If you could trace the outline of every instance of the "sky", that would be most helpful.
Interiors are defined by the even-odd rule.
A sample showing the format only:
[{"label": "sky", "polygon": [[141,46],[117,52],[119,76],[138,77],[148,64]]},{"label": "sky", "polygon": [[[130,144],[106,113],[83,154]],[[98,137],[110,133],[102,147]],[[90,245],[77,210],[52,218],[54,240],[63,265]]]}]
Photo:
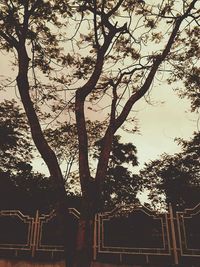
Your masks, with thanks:
[{"label": "sky", "polygon": [[178,146],[174,139],[177,138],[189,139],[192,135],[194,131],[198,131],[198,121],[199,115],[195,113],[190,113],[190,103],[188,100],[179,98],[173,89],[173,85],[163,84],[153,88],[151,95],[151,102],[154,104],[148,104],[144,99],[136,104],[135,108],[139,126],[139,132],[133,135],[122,132],[123,138],[135,144],[138,151],[139,169],[143,167],[144,163],[157,158],[163,153],[173,154],[180,151],[180,146]]}]

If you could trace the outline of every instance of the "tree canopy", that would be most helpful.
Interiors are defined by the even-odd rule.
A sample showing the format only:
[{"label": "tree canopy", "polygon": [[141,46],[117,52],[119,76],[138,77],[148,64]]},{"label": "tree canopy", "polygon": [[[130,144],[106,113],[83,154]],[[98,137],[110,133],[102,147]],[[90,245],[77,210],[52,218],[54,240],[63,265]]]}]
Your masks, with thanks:
[{"label": "tree canopy", "polygon": [[32,168],[30,163],[33,156],[32,152],[34,148],[31,140],[31,136],[28,130],[28,126],[25,114],[21,110],[14,100],[10,101],[6,100],[3,102],[1,102],[0,109],[0,168],[0,172],[8,173],[10,177],[11,176],[15,176],[19,175],[24,172],[29,172]]},{"label": "tree canopy", "polygon": [[6,100],[0,103],[0,205],[1,209],[19,209],[29,213],[35,213],[36,209],[47,210],[53,205],[54,195],[54,189],[50,179],[49,179],[42,174],[33,170],[32,163],[35,151],[29,130],[25,114],[19,106],[14,100],[10,101]]},{"label": "tree canopy", "polygon": [[[168,155],[166,154],[162,155],[160,159],[154,160],[147,164],[140,174],[143,186],[149,190],[149,196],[155,209],[157,208],[157,206],[166,208],[166,204],[171,203],[176,210],[182,210],[185,208],[191,208],[200,202],[200,136],[200,132],[195,132],[193,138],[187,141],[181,139],[177,139],[178,143],[182,146],[182,151],[173,155]],[[164,198],[162,197],[164,194]]]}]

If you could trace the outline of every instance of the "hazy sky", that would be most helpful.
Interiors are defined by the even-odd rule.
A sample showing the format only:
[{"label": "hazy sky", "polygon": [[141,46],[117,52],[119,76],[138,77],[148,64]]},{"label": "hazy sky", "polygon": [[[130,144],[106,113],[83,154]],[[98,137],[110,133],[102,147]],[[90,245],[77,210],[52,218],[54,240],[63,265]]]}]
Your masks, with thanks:
[{"label": "hazy sky", "polygon": [[139,168],[141,168],[144,162],[151,160],[156,158],[163,153],[167,153],[172,154],[180,150],[180,145],[179,147],[175,141],[174,143],[174,138],[178,137],[182,138],[187,139],[191,136],[193,132],[198,130],[198,114],[192,113],[190,111],[190,102],[185,99],[181,99],[174,93],[172,85],[163,84],[153,88],[151,95],[151,102],[154,104],[150,105],[143,100],[135,105],[135,109],[139,111],[136,114],[139,121],[140,134],[130,135],[123,133],[124,138],[134,143],[138,150],[138,156],[140,164]]}]

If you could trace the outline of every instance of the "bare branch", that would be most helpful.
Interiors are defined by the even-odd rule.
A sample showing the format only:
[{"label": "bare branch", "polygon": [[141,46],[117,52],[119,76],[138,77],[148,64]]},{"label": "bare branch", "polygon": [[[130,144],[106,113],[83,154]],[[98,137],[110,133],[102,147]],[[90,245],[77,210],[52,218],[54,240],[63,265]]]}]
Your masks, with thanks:
[{"label": "bare branch", "polygon": [[115,7],[112,8],[107,14],[108,17],[112,16],[120,7],[121,5],[124,1],[125,0],[119,0],[117,4],[116,3]]}]

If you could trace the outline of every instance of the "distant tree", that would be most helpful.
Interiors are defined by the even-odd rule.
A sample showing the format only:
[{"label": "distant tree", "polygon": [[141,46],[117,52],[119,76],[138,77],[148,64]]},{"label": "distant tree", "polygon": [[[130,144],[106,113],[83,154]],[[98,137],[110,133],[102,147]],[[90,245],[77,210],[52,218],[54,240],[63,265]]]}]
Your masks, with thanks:
[{"label": "distant tree", "polygon": [[29,212],[33,212],[37,209],[42,209],[47,208],[53,203],[54,195],[53,187],[49,178],[46,178],[41,174],[32,170],[32,164],[34,149],[27,121],[26,116],[14,100],[9,101],[0,102],[0,205],[1,209],[18,209],[25,210]]},{"label": "distant tree", "polygon": [[17,176],[25,172],[30,172],[32,168],[30,163],[33,156],[32,152],[34,148],[32,142],[26,117],[14,100],[10,101],[5,100],[5,101],[0,103],[0,172],[6,173],[10,176]]},{"label": "distant tree", "polygon": [[[0,2],[0,48],[13,54],[13,64],[17,67],[16,83],[29,123],[34,143],[49,169],[50,175],[54,182],[58,198],[58,206],[57,213],[63,225],[63,229],[68,229],[65,198],[66,194],[64,178],[55,152],[48,143],[44,135],[39,107],[46,103],[52,112],[45,115],[54,122],[64,109],[64,120],[70,122],[76,120],[79,152],[79,173],[82,196],[82,204],[81,215],[74,260],[68,255],[68,266],[85,267],[90,266],[92,253],[92,229],[95,213],[102,209],[101,202],[103,185],[106,175],[114,135],[117,131],[127,120],[134,106],[152,87],[155,76],[160,79],[166,71],[171,78],[170,82],[174,80],[180,80],[182,71],[186,65],[188,74],[194,72],[194,61],[199,58],[199,0],[176,1],[162,0],[158,1],[124,0],[82,0],[52,0],[48,1],[44,0],[5,0]],[[87,121],[87,115],[98,118],[100,125],[105,118],[106,127],[103,133],[103,142],[95,173],[93,178],[89,161]],[[66,255],[71,250],[66,240]],[[69,237],[70,231],[62,235]],[[99,111],[104,112],[102,117]]]},{"label": "distant tree", "polygon": [[[182,146],[182,151],[173,155],[168,155],[166,154],[162,155],[160,159],[151,161],[151,162],[146,164],[144,169],[140,173],[141,178],[143,185],[143,187],[149,189],[149,197],[153,204],[154,208],[161,207],[166,208],[170,202],[176,210],[193,207],[200,202],[200,132],[195,132],[191,140],[185,141],[181,139],[177,139],[178,143]],[[165,198],[162,197],[164,194]]]},{"label": "distant tree", "polygon": [[19,175],[15,176],[14,175],[10,176],[7,172],[0,173],[0,209],[3,210],[9,209],[14,209],[19,210],[25,213],[35,214],[36,210],[41,210],[39,211],[47,212],[55,208],[55,191],[50,179],[39,173],[31,172],[27,170],[27,172],[23,172]]},{"label": "distant tree", "polygon": [[[134,167],[138,165],[137,157],[136,155],[137,151],[135,146],[131,143],[121,143],[120,141],[121,137],[117,135],[118,136],[114,136],[112,148],[112,152],[110,155],[108,166],[107,175],[104,182],[103,189],[103,197],[105,208],[106,210],[114,208],[118,205],[123,204],[123,205],[135,203],[139,201],[136,196],[138,192],[139,182],[139,176],[133,173]],[[98,158],[98,153],[101,147],[102,141],[96,143],[98,150],[94,153],[94,158]]]}]

